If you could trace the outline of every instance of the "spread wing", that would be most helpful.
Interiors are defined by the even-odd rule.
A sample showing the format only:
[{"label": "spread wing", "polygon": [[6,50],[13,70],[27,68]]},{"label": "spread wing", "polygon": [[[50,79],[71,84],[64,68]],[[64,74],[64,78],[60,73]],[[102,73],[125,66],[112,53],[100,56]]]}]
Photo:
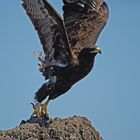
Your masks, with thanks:
[{"label": "spread wing", "polygon": [[94,47],[99,36],[102,30],[106,24],[109,16],[109,10],[107,4],[102,0],[63,0],[64,4],[63,8],[64,12],[64,21],[67,33],[68,33],[69,41],[71,45],[73,53],[78,55],[81,50],[86,47]]},{"label": "spread wing", "polygon": [[63,22],[60,16],[53,8],[48,2],[47,0],[23,0],[23,6],[26,11],[26,12],[33,24],[37,32],[42,45],[45,54],[45,58],[46,60],[51,62],[55,60],[56,61],[60,63],[65,64],[70,61],[71,57],[71,52],[68,41]]}]

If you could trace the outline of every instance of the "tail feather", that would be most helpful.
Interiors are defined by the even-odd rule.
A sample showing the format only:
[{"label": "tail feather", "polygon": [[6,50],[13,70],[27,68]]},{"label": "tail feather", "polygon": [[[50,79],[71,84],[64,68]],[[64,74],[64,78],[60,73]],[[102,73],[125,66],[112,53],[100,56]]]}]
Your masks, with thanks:
[{"label": "tail feather", "polygon": [[53,89],[54,86],[49,82],[46,83],[45,82],[35,94],[35,98],[38,102],[42,102],[44,99],[52,93]]}]

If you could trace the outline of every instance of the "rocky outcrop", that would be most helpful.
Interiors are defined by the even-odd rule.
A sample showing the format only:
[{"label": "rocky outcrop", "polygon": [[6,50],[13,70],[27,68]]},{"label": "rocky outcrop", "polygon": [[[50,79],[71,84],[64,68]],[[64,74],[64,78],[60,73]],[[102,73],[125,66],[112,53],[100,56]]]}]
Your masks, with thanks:
[{"label": "rocky outcrop", "polygon": [[26,121],[22,121],[21,125],[20,125],[13,129],[4,131],[0,131],[0,140],[102,140],[101,136],[99,134],[96,129],[92,126],[90,121],[87,118],[83,117],[73,116],[75,117],[70,117],[65,119],[57,118],[47,122],[47,124],[44,124],[44,127],[42,122],[40,123],[33,121],[30,120]]}]

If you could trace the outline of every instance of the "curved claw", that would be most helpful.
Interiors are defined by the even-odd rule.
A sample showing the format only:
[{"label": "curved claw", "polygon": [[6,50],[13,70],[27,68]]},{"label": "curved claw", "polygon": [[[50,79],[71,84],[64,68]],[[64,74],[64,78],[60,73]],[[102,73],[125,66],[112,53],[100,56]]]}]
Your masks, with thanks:
[{"label": "curved claw", "polygon": [[50,119],[49,114],[47,110],[48,105],[49,101],[48,99],[44,104],[38,103],[37,104],[31,103],[31,105],[32,105],[34,110],[32,114],[32,116],[37,116],[39,118],[44,118],[45,116],[45,119],[49,120]]},{"label": "curved claw", "polygon": [[29,103],[32,105],[33,109],[35,109],[35,104],[33,103]]},{"label": "curved claw", "polygon": [[31,116],[36,116],[40,118],[41,116],[40,107],[41,109],[41,105],[42,104],[38,103],[37,104],[31,103],[33,107],[34,110]]}]

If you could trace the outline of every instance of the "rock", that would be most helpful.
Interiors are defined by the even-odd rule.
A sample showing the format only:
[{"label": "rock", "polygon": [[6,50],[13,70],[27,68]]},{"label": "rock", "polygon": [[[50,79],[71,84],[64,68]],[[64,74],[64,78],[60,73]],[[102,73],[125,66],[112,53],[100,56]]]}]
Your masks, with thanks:
[{"label": "rock", "polygon": [[36,116],[31,116],[29,120],[26,121],[24,120],[21,121],[20,125],[28,123],[32,123],[30,124],[36,123],[43,127],[43,126],[47,128],[48,128],[51,121],[52,120],[47,120],[50,118],[46,118],[46,116],[44,113],[43,116],[40,118],[39,118]]},{"label": "rock", "polygon": [[35,118],[31,118],[28,120],[21,123],[20,125],[13,129],[4,131],[0,131],[0,140],[103,140],[100,135],[97,131],[91,124],[91,123],[88,119],[84,117],[74,116],[75,117],[70,117],[65,119],[57,118],[54,119],[50,121],[45,121],[46,124],[44,126],[41,121],[41,124],[39,119],[37,123],[37,119]]}]

